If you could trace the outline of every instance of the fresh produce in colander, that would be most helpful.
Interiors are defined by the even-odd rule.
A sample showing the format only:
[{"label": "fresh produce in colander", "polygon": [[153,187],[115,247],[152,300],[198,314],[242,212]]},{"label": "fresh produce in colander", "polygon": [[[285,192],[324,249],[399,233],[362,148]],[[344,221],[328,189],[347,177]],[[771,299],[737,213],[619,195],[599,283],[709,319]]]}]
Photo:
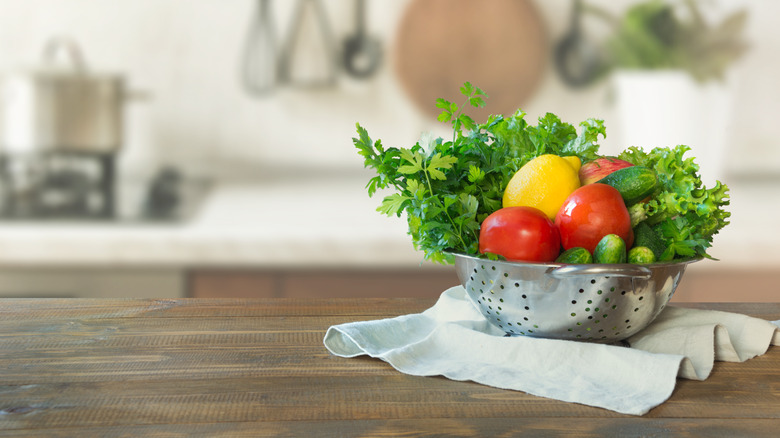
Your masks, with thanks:
[{"label": "fresh produce in colander", "polygon": [[[632,146],[612,158],[599,155],[599,136],[606,137],[603,120],[589,119],[579,124],[579,130],[550,112],[539,118],[536,125],[529,124],[521,110],[510,116],[492,115],[483,123],[478,124],[462,111],[466,106],[483,107],[487,96],[481,89],[466,82],[461,88],[464,101],[461,105],[438,98],[436,106],[442,110],[438,120],[452,124],[452,139],[424,139],[408,148],[385,147],[380,140],[373,141],[366,130],[357,123],[358,136],[352,140],[364,159],[364,165],[377,171],[366,186],[370,197],[379,191],[389,191],[377,210],[388,215],[406,215],[413,244],[430,261],[452,264],[455,253],[492,258],[513,258],[490,250],[480,251],[480,232],[487,217],[505,207],[528,206],[540,209],[549,217],[560,215],[566,199],[582,187],[606,183],[619,193],[629,216],[629,228],[606,233],[620,235],[630,253],[633,236],[640,225],[657,237],[654,248],[650,248],[659,262],[707,256],[714,235],[728,223],[728,187],[718,181],[711,189],[703,186],[693,157],[684,157],[689,148],[681,144],[672,148],[658,147],[648,152]],[[533,171],[521,171],[516,183],[513,179],[523,167],[530,164]],[[633,167],[638,168],[610,177],[614,172]],[[566,232],[556,223],[562,242]],[[522,234],[515,224],[510,224],[511,232]],[[564,244],[557,252],[576,246]]]}]

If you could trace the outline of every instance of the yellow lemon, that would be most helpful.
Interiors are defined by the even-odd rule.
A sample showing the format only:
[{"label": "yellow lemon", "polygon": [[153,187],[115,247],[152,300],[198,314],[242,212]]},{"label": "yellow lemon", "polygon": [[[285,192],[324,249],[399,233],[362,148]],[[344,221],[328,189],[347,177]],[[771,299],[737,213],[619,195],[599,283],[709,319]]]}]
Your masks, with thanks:
[{"label": "yellow lemon", "polygon": [[581,163],[577,156],[563,157],[549,154],[536,157],[519,169],[511,179],[506,188],[503,195],[503,207],[520,206],[528,206],[537,208],[544,212],[550,219],[554,219],[558,211],[565,200],[573,191],[580,187],[578,173]]},{"label": "yellow lemon", "polygon": [[575,172],[579,172],[579,171],[581,167],[581,160],[576,156],[566,156],[561,158],[571,165]]}]

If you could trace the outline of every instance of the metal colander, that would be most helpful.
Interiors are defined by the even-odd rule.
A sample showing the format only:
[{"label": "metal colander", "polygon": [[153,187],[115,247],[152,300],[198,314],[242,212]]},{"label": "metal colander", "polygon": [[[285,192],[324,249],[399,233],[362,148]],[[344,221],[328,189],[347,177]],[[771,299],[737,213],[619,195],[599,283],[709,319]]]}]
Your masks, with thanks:
[{"label": "metal colander", "polygon": [[620,264],[593,264],[569,265],[550,263],[527,263],[495,261],[454,253],[457,274],[471,301],[490,322],[512,336],[516,335],[607,343],[623,340],[637,333],[653,321],[664,308],[672,296],[688,264],[699,259],[672,263],[657,263],[646,265]]}]

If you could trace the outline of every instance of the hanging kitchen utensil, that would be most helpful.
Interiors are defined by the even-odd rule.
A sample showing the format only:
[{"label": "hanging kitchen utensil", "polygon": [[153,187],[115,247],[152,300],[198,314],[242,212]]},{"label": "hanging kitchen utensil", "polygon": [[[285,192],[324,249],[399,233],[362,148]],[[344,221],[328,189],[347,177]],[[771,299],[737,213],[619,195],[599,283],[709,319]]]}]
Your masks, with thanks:
[{"label": "hanging kitchen utensil", "polygon": [[600,57],[599,48],[587,39],[582,30],[582,23],[583,5],[581,0],[575,0],[572,11],[569,31],[555,47],[555,64],[558,72],[565,83],[573,87],[582,87],[590,84],[602,73],[604,66]]},{"label": "hanging kitchen utensil", "polygon": [[306,87],[323,87],[335,85],[337,72],[334,38],[326,12],[321,0],[298,0],[291,27],[280,56],[280,74],[282,81],[291,85]]},{"label": "hanging kitchen utensil", "polygon": [[494,0],[483,2],[468,0],[411,0],[396,32],[395,51],[397,74],[410,99],[434,119],[441,111],[433,105],[439,97],[461,104],[463,96],[458,91],[463,83],[468,81],[481,88],[489,95],[486,107],[477,109],[467,106],[465,112],[476,120],[485,120],[491,114],[511,114],[527,102],[539,84],[546,64],[548,49],[544,21],[531,0]]},{"label": "hanging kitchen utensil", "polygon": [[367,35],[366,28],[366,0],[354,0],[355,16],[355,33],[347,38],[344,42],[343,55],[343,63],[346,72],[352,76],[358,78],[366,78],[372,75],[376,71],[380,64],[382,53],[382,48],[378,39]]},{"label": "hanging kitchen utensil", "polygon": [[276,31],[272,17],[272,5],[271,0],[257,0],[255,10],[253,14],[246,42],[241,74],[243,86],[249,94],[256,96],[265,96],[272,92],[277,83],[278,77],[278,71]]}]

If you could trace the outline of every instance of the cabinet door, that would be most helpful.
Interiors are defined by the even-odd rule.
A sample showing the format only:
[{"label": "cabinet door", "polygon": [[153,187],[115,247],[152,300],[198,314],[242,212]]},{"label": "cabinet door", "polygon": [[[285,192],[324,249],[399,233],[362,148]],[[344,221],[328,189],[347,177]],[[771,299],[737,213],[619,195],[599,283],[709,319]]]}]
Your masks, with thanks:
[{"label": "cabinet door", "polygon": [[279,276],[269,272],[258,272],[214,270],[199,270],[190,273],[188,277],[188,296],[195,298],[218,298],[222,297],[239,298],[270,298],[282,296],[281,285]]},{"label": "cabinet door", "polygon": [[777,292],[777,286],[780,282],[780,270],[773,270],[760,268],[750,269],[738,269],[734,268],[718,269],[709,268],[701,269],[691,266],[684,275],[671,301],[676,302],[780,302],[780,296]]},{"label": "cabinet door", "polygon": [[242,270],[196,270],[189,274],[189,296],[206,298],[215,297],[294,297],[298,298],[317,297],[335,298],[340,297],[437,297],[445,290],[460,283],[453,269],[425,269],[366,270],[360,269],[304,269],[275,271],[263,270],[252,271]]},{"label": "cabinet door", "polygon": [[309,271],[290,273],[285,277],[284,285],[285,297],[353,297],[357,298],[368,297],[437,297],[445,290],[460,283],[454,271],[436,269],[424,271],[418,270],[403,270],[351,271],[332,272],[328,271]]}]

